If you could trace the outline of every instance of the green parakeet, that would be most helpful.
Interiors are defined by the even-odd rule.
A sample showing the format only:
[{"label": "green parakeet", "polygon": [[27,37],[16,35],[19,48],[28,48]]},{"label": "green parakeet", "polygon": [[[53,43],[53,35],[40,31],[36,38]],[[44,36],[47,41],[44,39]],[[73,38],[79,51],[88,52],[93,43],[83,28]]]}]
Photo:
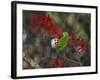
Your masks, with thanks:
[{"label": "green parakeet", "polygon": [[68,32],[63,32],[63,35],[59,41],[58,46],[58,50],[62,50],[66,47],[66,43],[68,43],[69,37],[69,36]]}]

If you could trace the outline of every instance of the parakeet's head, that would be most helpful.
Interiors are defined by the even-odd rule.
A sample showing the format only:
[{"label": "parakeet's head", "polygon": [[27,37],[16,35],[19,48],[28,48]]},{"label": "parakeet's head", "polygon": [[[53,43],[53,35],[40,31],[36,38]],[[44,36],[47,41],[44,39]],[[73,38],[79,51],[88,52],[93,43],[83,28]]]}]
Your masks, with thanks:
[{"label": "parakeet's head", "polygon": [[63,32],[63,36],[65,37],[69,36],[68,32]]}]

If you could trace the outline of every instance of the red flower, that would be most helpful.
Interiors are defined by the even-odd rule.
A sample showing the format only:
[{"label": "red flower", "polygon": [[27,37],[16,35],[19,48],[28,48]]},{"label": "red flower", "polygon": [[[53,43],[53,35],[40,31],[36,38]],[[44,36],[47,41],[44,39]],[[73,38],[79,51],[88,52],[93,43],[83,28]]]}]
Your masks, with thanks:
[{"label": "red flower", "polygon": [[44,16],[42,17],[38,20],[39,24],[40,24],[47,28],[48,30],[54,25],[53,20],[50,16]]},{"label": "red flower", "polygon": [[54,23],[48,22],[49,23],[45,26],[47,30],[48,28],[48,30],[55,25],[54,24]]},{"label": "red flower", "polygon": [[59,61],[59,67],[64,67],[66,65],[61,61]]},{"label": "red flower", "polygon": [[65,45],[69,46],[73,46],[73,45],[72,41],[70,41]]},{"label": "red flower", "polygon": [[54,28],[50,27],[52,28],[49,29],[50,35],[54,35]]},{"label": "red flower", "polygon": [[65,65],[62,61],[57,59],[53,59],[52,62],[55,66],[60,67],[64,67]]},{"label": "red flower", "polygon": [[85,47],[83,46],[87,45],[86,41],[82,40],[81,39],[77,45],[78,46]]},{"label": "red flower", "polygon": [[83,40],[80,40],[77,44],[76,46],[79,48],[76,48],[76,51],[79,52],[83,52],[85,54],[89,53],[88,52],[88,48],[85,46],[87,46],[87,42]]},{"label": "red flower", "polygon": [[41,17],[38,21],[40,25],[44,25],[44,26],[48,23],[48,19],[47,16],[42,16],[44,17]]},{"label": "red flower", "polygon": [[78,38],[78,36],[74,34],[74,35],[71,36],[71,40],[77,40]]},{"label": "red flower", "polygon": [[85,56],[88,52],[88,48],[84,47],[83,47],[79,46],[81,47],[76,48],[76,52],[83,52],[83,53]]},{"label": "red flower", "polygon": [[88,48],[83,48],[84,55],[85,54],[89,53],[88,52]]},{"label": "red flower", "polygon": [[54,30],[54,31],[56,34],[60,32],[60,30],[57,24],[56,24],[53,26]]},{"label": "red flower", "polygon": [[55,66],[59,65],[59,63],[57,59],[53,59],[52,62],[52,64],[56,65]]}]

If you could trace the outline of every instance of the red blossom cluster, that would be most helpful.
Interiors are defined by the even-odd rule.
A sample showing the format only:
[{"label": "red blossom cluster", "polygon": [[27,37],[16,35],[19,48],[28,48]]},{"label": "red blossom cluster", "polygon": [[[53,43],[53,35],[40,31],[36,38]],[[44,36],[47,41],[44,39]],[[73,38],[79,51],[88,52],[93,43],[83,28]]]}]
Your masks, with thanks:
[{"label": "red blossom cluster", "polygon": [[87,42],[83,40],[80,40],[77,44],[77,46],[79,46],[84,54],[87,54],[88,53]]},{"label": "red blossom cluster", "polygon": [[71,36],[71,40],[77,40],[79,37],[75,34],[74,34]]},{"label": "red blossom cluster", "polygon": [[[59,37],[60,35],[62,35],[62,30],[61,29],[60,30],[58,24],[55,24],[54,21],[52,17],[50,17],[49,15],[48,16],[42,16],[42,17],[40,17],[34,14],[32,15],[30,20],[31,20],[31,30],[35,30],[35,28],[40,25],[42,26],[46,29],[47,29],[48,32],[49,32],[50,36],[56,36],[56,37]],[[41,31],[40,31],[41,32]],[[40,34],[41,34],[41,33]]]},{"label": "red blossom cluster", "polygon": [[71,35],[69,42],[65,45],[70,46],[74,46],[75,45],[74,42],[75,41],[79,39],[79,38],[76,34],[72,34],[74,35]]},{"label": "red blossom cluster", "polygon": [[[55,38],[60,39],[62,37],[63,29],[60,29],[58,25],[54,23],[54,21],[52,17],[48,15],[47,17],[47,15],[43,16],[38,16],[34,14],[32,15],[30,21],[31,19],[31,30],[35,30],[36,27],[41,25],[42,26],[46,29],[51,37],[57,37]],[[79,37],[75,34],[74,34],[70,36],[70,39],[68,43],[65,44],[68,46],[73,46],[80,47],[76,49],[76,52],[80,52],[80,49],[84,54],[88,53],[88,48],[85,46],[87,45],[86,41],[82,40],[80,40],[79,39]],[[45,33],[45,32],[41,30],[37,33],[40,34],[41,34],[41,35]],[[78,41],[76,45],[75,41],[78,40],[79,40],[80,41]]]},{"label": "red blossom cluster", "polygon": [[57,59],[53,59],[52,62],[53,65],[57,67],[65,67],[64,61],[63,63],[61,60]]},{"label": "red blossom cluster", "polygon": [[[84,40],[80,40],[78,36],[74,34],[74,35],[71,36],[69,42],[65,45],[70,46],[75,46],[76,47],[75,51],[76,49],[76,52],[83,52],[85,54],[89,53],[88,52],[88,50],[87,45],[88,45],[86,41]],[[77,42],[77,43],[75,42],[76,40]],[[78,40],[79,41],[77,41],[77,40]]]}]

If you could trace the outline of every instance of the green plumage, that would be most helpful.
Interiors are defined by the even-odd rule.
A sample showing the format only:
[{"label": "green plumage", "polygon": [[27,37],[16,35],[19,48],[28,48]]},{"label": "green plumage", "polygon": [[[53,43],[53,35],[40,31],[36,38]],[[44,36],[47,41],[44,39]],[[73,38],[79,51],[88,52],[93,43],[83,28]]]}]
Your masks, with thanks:
[{"label": "green plumage", "polygon": [[58,49],[61,50],[62,50],[66,47],[66,43],[67,44],[69,39],[69,35],[68,32],[63,32],[63,35],[59,41],[58,45]]}]

